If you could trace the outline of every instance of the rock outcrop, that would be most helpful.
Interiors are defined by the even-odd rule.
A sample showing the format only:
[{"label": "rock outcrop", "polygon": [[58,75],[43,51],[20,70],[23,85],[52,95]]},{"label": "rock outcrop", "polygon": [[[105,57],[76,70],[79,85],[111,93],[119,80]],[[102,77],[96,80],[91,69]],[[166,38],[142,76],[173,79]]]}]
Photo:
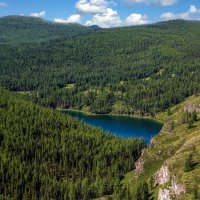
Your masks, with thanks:
[{"label": "rock outcrop", "polygon": [[[162,166],[158,172],[156,173],[154,177],[155,181],[155,186],[160,186],[160,185],[164,186],[165,184],[169,184],[168,185],[166,188],[160,188],[159,191],[158,196],[158,200],[170,200],[178,197],[185,193],[186,193],[186,189],[184,185],[181,184],[177,181],[175,176],[171,174],[167,166]],[[170,187],[169,185],[170,184]]]},{"label": "rock outcrop", "polygon": [[166,189],[161,189],[160,187],[158,195],[158,200],[171,200],[170,194],[170,190]]},{"label": "rock outcrop", "polygon": [[143,158],[142,158],[145,152],[145,150],[143,150],[141,155],[137,162],[135,163],[135,167],[136,167],[135,171],[137,175],[138,176],[143,173],[144,169],[144,162]]},{"label": "rock outcrop", "polygon": [[158,172],[156,173],[154,177],[155,181],[155,186],[158,185],[163,185],[169,181],[170,179],[170,174],[169,170],[167,166],[162,166]]},{"label": "rock outcrop", "polygon": [[200,105],[188,104],[189,105],[185,106],[184,111],[187,112],[191,113],[194,112],[200,113]]},{"label": "rock outcrop", "polygon": [[179,183],[175,180],[172,180],[172,184],[171,188],[170,188],[173,195],[173,196],[177,197],[185,193],[186,191],[186,190],[185,186]]}]

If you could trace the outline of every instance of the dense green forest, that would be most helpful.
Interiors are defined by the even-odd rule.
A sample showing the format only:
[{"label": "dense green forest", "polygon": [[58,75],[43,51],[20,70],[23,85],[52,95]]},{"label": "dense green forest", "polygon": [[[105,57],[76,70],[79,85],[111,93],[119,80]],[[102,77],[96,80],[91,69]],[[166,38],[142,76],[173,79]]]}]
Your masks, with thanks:
[{"label": "dense green forest", "polygon": [[55,23],[50,22],[39,18],[27,17],[14,16],[10,16],[8,17],[4,17],[0,18],[0,42],[3,43],[15,43],[22,42],[20,43],[38,42],[47,41],[58,38],[59,37],[64,37],[73,36],[81,34],[85,34],[97,29],[99,28],[94,26],[90,27],[86,27],[79,24],[72,24],[66,25]]},{"label": "dense green forest", "polygon": [[[45,106],[64,108],[73,108],[94,113],[122,113],[139,115],[154,114],[182,101],[187,97],[200,91],[200,42],[200,23],[191,21],[175,20],[176,21],[163,22],[151,25],[109,29],[99,29],[90,31],[86,34],[81,34],[64,36],[63,32],[54,36],[54,40],[50,35],[51,29],[46,29],[47,23],[43,21],[36,23],[35,28],[39,35],[48,33],[44,40],[37,41],[29,37],[29,42],[22,42],[18,40],[14,43],[6,42],[6,36],[4,36],[5,41],[0,43],[0,64],[2,73],[0,75],[0,84],[9,89],[15,91],[25,92],[30,95],[31,99],[35,102]],[[23,27],[24,23],[36,19],[20,17],[14,20],[16,27]],[[6,29],[5,22],[13,20],[9,18],[0,18],[0,28],[1,32],[5,30],[9,40],[9,30]],[[13,27],[11,33],[15,30],[15,37],[21,37],[21,29]],[[56,25],[48,25],[56,30],[60,30],[60,26]],[[61,25],[67,29],[71,25]],[[80,30],[86,30],[83,26]]]},{"label": "dense green forest", "polygon": [[[102,29],[96,26],[86,27],[76,24],[62,25],[30,17],[9,16],[0,18],[0,177],[0,199],[53,199],[86,200],[106,196],[112,199],[147,199],[158,192],[151,188],[149,181],[160,166],[162,161],[170,156],[168,152],[172,147],[173,153],[180,143],[178,142],[172,146],[171,140],[177,141],[169,134],[157,136],[163,144],[164,151],[156,145],[145,151],[156,155],[152,157],[146,156],[148,165],[144,166],[148,171],[141,180],[133,179],[131,170],[135,169],[135,161],[140,157],[142,150],[146,145],[143,139],[121,139],[80,122],[53,109],[55,108],[74,109],[86,111],[92,113],[105,114],[110,113],[121,114],[158,116],[158,112],[167,110],[165,118],[158,118],[168,123],[171,132],[178,129],[177,120],[182,112],[184,124],[177,138],[181,139],[185,130],[191,133],[196,130],[198,119],[197,114],[185,113],[183,104],[177,116],[172,107],[193,94],[196,99],[200,91],[200,21],[191,21],[177,20],[141,26],[106,29]],[[190,155],[187,160],[183,162],[184,174],[196,169]],[[167,122],[170,118],[174,117],[173,121]],[[161,139],[167,137],[167,142]],[[194,133],[198,135],[198,130]]]},{"label": "dense green forest", "polygon": [[66,116],[58,111],[40,107],[23,99],[19,95],[13,94],[0,88],[0,185],[0,199],[55,199],[86,200],[105,195],[114,194],[116,199],[124,197],[129,194],[125,188],[122,188],[120,182],[126,172],[134,168],[134,163],[141,154],[141,149],[145,147],[144,139],[120,139],[112,135],[103,133],[101,130],[90,127],[71,118]]}]

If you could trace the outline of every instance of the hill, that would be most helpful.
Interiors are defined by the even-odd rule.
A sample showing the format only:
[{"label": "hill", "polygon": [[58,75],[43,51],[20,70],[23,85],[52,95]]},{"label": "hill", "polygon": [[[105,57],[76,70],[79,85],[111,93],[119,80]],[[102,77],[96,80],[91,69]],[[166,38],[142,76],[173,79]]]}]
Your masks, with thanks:
[{"label": "hill", "polygon": [[126,190],[122,189],[120,183],[125,173],[131,170],[134,165],[134,163],[141,153],[141,149],[145,146],[144,139],[120,139],[107,133],[103,133],[100,129],[96,129],[88,126],[62,114],[58,111],[43,108],[23,99],[20,95],[14,94],[0,89],[0,189],[0,199],[7,199],[82,199],[86,200],[101,196],[115,193],[116,199],[120,195],[127,195]]},{"label": "hill", "polygon": [[184,200],[193,199],[195,200],[200,198],[200,132],[200,96],[191,96],[181,103],[164,112],[157,114],[156,118],[165,122],[165,124],[160,134],[153,139],[150,146],[146,149],[145,149],[136,165],[136,170],[129,173],[126,176],[123,183],[129,186],[133,196],[137,194],[137,188],[140,182],[147,181],[149,188],[149,193],[153,199],[157,199],[161,200],[165,198],[170,199],[177,199]]},{"label": "hill", "polygon": [[66,37],[73,36],[80,34],[84,34],[90,32],[95,29],[92,27],[86,27],[79,24],[65,24],[67,25],[55,23],[43,20],[44,19],[34,17],[14,16],[9,16],[7,17],[1,17],[0,20],[0,42],[3,43],[7,42],[8,43],[15,43],[20,42],[24,43],[37,42],[41,42],[45,41],[62,37]]},{"label": "hill", "polygon": [[[11,90],[18,91],[31,91],[31,97],[35,102],[45,106],[64,108],[71,108],[90,112],[103,114],[107,113],[140,115],[141,116],[148,115],[154,116],[157,112],[162,111],[173,105],[181,102],[187,97],[199,92],[200,88],[199,81],[200,83],[200,23],[191,21],[176,20],[174,21],[164,22],[151,25],[109,29],[101,29],[85,34],[77,35],[73,37],[60,37],[54,40],[49,40],[50,36],[45,32],[47,41],[40,43],[25,44],[18,42],[16,45],[4,43],[0,45],[0,56],[1,54],[0,67],[2,72],[0,75],[0,84]],[[30,38],[26,31],[33,33],[35,29],[29,28],[23,31],[24,38]],[[13,34],[12,29],[7,30],[13,38],[18,37],[17,34]],[[46,30],[47,23],[41,23],[41,29]],[[52,29],[56,25],[49,25]],[[10,21],[16,21],[11,18]],[[21,24],[27,24],[22,21]],[[60,26],[63,28],[68,26]]]}]

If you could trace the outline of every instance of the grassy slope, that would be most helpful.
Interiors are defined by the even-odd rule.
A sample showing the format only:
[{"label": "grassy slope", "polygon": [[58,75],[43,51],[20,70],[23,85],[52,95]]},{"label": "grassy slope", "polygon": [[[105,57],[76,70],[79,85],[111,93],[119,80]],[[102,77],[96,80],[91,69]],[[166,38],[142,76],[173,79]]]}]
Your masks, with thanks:
[{"label": "grassy slope", "polygon": [[[193,96],[184,101],[184,102],[171,108],[172,115],[168,115],[167,112],[159,113],[156,117],[160,120],[165,122],[163,129],[159,135],[155,139],[155,144],[150,146],[149,148],[145,150],[141,158],[144,160],[144,173],[138,177],[134,171],[127,174],[123,182],[124,185],[129,185],[131,191],[135,194],[136,187],[138,183],[142,180],[149,181],[153,176],[160,168],[163,164],[168,166],[171,173],[177,178],[178,182],[186,186],[186,194],[178,198],[184,200],[192,199],[192,191],[195,186],[200,190],[200,120],[194,124],[195,126],[194,128],[188,129],[186,124],[181,124],[181,117],[185,107],[190,104],[200,105],[200,96],[197,97]],[[195,167],[195,169],[189,172],[184,172],[184,164],[187,157],[192,152],[194,156],[193,158],[196,163],[199,163]],[[152,197],[157,198],[159,187],[152,187]],[[165,185],[161,187],[166,188],[169,186],[169,182]],[[175,129],[171,128],[173,123],[174,128]],[[200,118],[200,114],[198,114],[198,118]]]}]

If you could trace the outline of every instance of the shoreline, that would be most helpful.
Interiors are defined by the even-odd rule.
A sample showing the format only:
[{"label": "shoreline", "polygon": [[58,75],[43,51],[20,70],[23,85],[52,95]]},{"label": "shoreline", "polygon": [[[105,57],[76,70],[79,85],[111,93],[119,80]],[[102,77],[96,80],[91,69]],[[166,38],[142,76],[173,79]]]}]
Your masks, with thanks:
[{"label": "shoreline", "polygon": [[56,108],[56,110],[63,111],[69,111],[82,113],[82,114],[90,116],[106,116],[121,117],[128,117],[138,119],[143,119],[155,122],[159,124],[165,125],[164,124],[164,122],[158,119],[150,118],[152,117],[146,117],[148,116],[143,117],[135,115],[121,114],[115,114],[111,113],[107,114],[97,114],[84,111],[80,110],[72,109],[66,109]]}]

